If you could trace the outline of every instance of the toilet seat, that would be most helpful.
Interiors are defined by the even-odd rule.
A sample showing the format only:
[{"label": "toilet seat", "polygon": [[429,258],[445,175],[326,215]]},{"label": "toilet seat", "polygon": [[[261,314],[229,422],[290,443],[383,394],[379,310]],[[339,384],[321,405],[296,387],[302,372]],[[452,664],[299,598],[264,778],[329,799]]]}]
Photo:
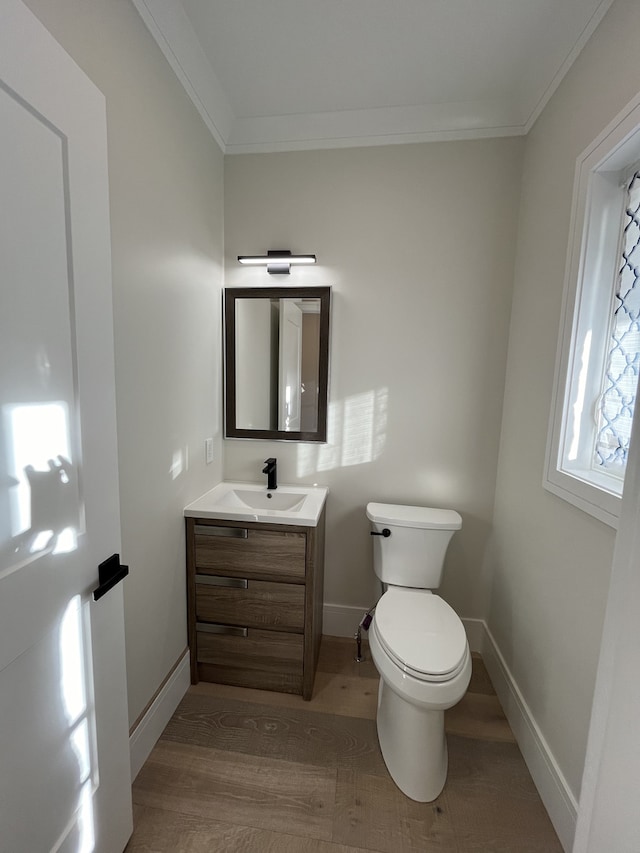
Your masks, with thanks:
[{"label": "toilet seat", "polygon": [[382,647],[391,660],[403,671],[422,681],[443,682],[455,678],[465,666],[468,646],[465,630],[457,614],[443,599],[427,590],[420,590],[392,587],[383,594],[376,607],[373,626]]}]

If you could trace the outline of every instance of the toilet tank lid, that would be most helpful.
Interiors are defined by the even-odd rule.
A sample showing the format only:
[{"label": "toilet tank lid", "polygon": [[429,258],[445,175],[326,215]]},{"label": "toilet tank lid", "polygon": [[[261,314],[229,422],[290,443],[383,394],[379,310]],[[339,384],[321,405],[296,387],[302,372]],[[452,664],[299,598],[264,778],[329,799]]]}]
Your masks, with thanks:
[{"label": "toilet tank lid", "polygon": [[368,503],[366,513],[369,520],[378,523],[383,523],[406,527],[433,529],[442,529],[457,530],[461,528],[462,522],[461,516],[455,510],[402,505],[377,503]]}]

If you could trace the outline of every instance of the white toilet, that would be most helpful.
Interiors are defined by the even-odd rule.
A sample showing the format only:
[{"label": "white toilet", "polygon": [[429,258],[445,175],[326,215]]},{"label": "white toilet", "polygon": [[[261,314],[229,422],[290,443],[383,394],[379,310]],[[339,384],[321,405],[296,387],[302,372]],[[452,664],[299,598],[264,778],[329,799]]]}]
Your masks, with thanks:
[{"label": "white toilet", "polygon": [[461,528],[462,520],[457,511],[376,503],[368,503],[367,510],[373,540],[374,570],[386,589],[376,607],[369,633],[371,655],[380,676],[377,717],[378,738],[385,763],[393,780],[408,797],[419,802],[429,802],[438,797],[444,786],[447,773],[447,748],[444,730],[444,710],[453,706],[463,697],[471,678],[471,658],[465,631],[460,618],[446,602],[431,591],[439,586],[447,547],[455,531]]}]

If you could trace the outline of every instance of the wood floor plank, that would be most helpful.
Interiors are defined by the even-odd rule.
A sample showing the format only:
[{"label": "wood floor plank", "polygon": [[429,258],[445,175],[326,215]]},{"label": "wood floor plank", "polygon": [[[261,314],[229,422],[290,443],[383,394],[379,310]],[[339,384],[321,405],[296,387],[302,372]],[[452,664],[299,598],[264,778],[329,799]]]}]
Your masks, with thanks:
[{"label": "wood floor plank", "polygon": [[330,840],[335,798],[336,770],[273,759],[269,759],[161,740],[156,745],[133,785],[134,803],[181,813],[214,818],[236,824]]},{"label": "wood floor plank", "polygon": [[332,768],[347,767],[375,775],[383,775],[387,772],[379,749],[375,721],[355,717],[331,715],[310,710],[306,707],[274,707],[267,704],[226,699],[220,702],[189,690],[161,736],[167,740],[263,757],[268,757]]},{"label": "wood floor plank", "polygon": [[447,737],[449,762],[447,781],[447,790],[459,792],[462,794],[480,791],[499,798],[505,795],[527,800],[538,800],[539,796],[517,744],[504,742],[481,740],[450,735]]},{"label": "wood floor plank", "polygon": [[380,756],[375,728],[378,678],[369,656],[364,667],[353,660],[354,644],[350,639],[324,638],[312,701],[293,695],[204,683],[191,687],[134,784],[134,833],[126,853],[372,853],[473,853],[561,853],[561,847],[507,723],[480,657],[473,654],[473,675],[467,696],[445,716],[449,751],[449,773],[443,794],[433,804],[417,804],[405,797],[391,780]]},{"label": "wood floor plank", "polygon": [[372,660],[368,642],[363,639],[362,646],[362,654],[363,660],[359,662],[355,660],[357,647],[355,641],[339,637],[323,636],[318,663],[318,671],[354,677],[377,678],[378,673]]},{"label": "wood floor plank", "polygon": [[481,693],[489,695],[495,695],[495,690],[489,676],[488,672],[480,654],[474,652],[472,655],[472,673],[471,680],[469,685],[468,692],[477,693]]},{"label": "wood floor plank", "polygon": [[502,709],[497,696],[467,692],[460,702],[445,712],[445,731],[449,734],[453,734],[472,738],[510,742],[515,743],[515,738]]},{"label": "wood floor plank", "polygon": [[316,839],[238,825],[195,815],[178,813],[137,805],[134,810],[135,831],[126,849],[126,853],[219,853],[298,853],[368,853],[361,848],[350,847]]},{"label": "wood floor plank", "polygon": [[316,710],[321,710],[327,713],[371,719],[376,719],[379,678],[356,677],[318,672],[316,676],[312,701]]},{"label": "wood floor plank", "polygon": [[493,742],[462,737],[448,736],[449,768],[446,790],[452,821],[459,845],[465,851],[491,850],[500,853],[561,853],[562,848],[527,769],[516,743]]},{"label": "wood floor plank", "polygon": [[548,816],[539,798],[524,799],[504,794],[500,795],[479,789],[473,792],[448,791],[447,796],[449,802],[452,823],[460,850],[469,853],[480,851],[495,853],[561,853],[563,850]]},{"label": "wood floor plank", "polygon": [[375,720],[377,708],[378,678],[355,677],[345,676],[322,672],[316,673],[312,699],[307,702],[299,696],[205,682],[195,685],[190,689],[201,694],[221,698],[240,699],[244,697],[249,701],[266,702],[278,707],[305,707],[334,715],[358,717]]},{"label": "wood floor plank", "polygon": [[360,844],[368,850],[394,853],[458,853],[458,847],[449,816],[446,795],[442,795],[436,802],[425,804],[417,803],[404,796],[389,777],[370,776],[347,770],[338,770],[336,805],[333,832],[333,841],[345,844]]}]

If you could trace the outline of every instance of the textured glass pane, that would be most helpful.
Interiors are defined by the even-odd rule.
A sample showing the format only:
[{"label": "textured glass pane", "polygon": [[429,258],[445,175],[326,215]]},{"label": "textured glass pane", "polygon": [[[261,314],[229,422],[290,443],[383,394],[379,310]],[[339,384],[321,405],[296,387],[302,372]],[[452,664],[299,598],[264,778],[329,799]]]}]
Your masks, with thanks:
[{"label": "textured glass pane", "polygon": [[636,172],[630,182],[627,193],[627,204],[622,246],[622,256],[618,276],[610,336],[610,346],[605,371],[602,394],[598,410],[598,420],[595,451],[595,465],[623,477],[626,466],[637,387],[640,362],[640,208],[640,172]]}]

